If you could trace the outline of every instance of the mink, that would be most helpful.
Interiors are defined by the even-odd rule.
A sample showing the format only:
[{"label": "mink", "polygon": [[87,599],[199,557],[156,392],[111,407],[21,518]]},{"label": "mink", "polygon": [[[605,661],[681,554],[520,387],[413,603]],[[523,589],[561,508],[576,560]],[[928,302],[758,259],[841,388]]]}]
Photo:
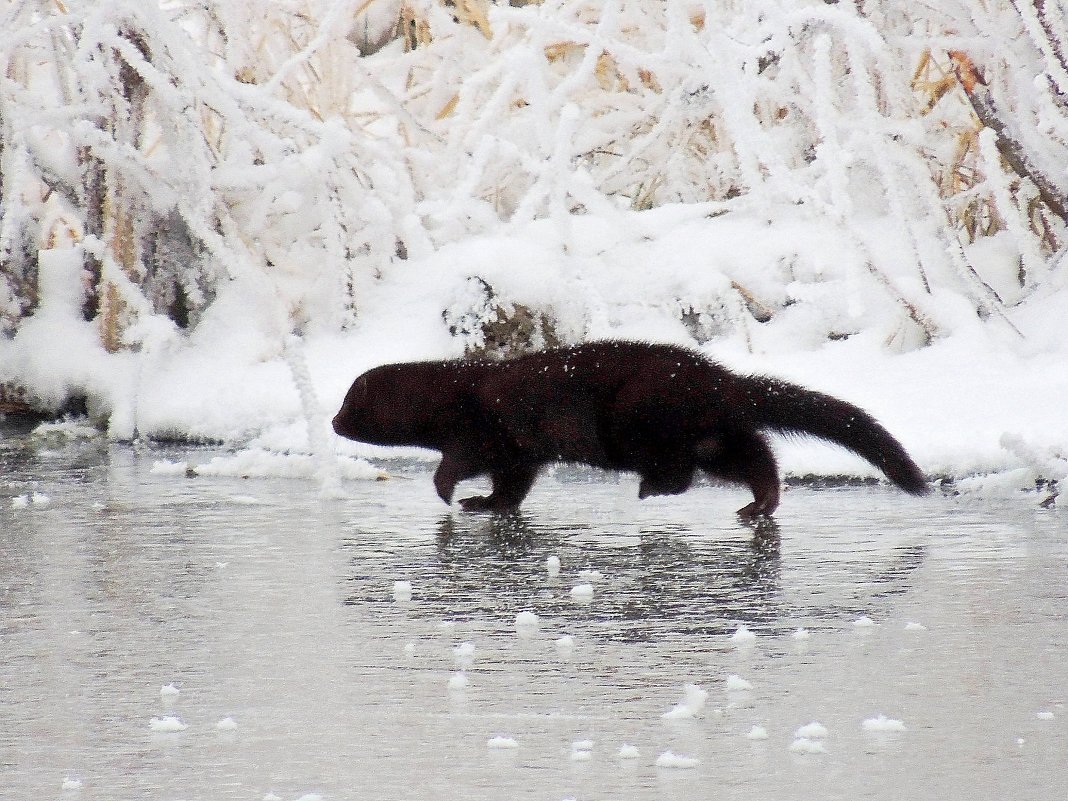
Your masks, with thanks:
[{"label": "mink", "polygon": [[737,374],[691,350],[676,346],[623,341],[605,341],[536,352],[506,361],[450,360],[388,364],[367,371],[354,380],[332,425],[337,434],[350,439],[384,446],[413,446],[440,451],[443,456],[433,479],[438,496],[449,505],[458,482],[488,474],[493,486],[489,495],[464,498],[459,503],[465,511],[507,512],[520,506],[543,466],[556,462],[580,463],[609,470],[634,472],[640,476],[639,497],[681,494],[689,488],[699,470],[715,478],[748,486],[755,499],[737,512],[745,519],[770,515],[780,503],[780,478],[767,434],[807,435],[836,443],[862,456],[908,494],[921,495],[929,490],[923,474],[899,442],[868,413],[846,401],[775,378]]}]

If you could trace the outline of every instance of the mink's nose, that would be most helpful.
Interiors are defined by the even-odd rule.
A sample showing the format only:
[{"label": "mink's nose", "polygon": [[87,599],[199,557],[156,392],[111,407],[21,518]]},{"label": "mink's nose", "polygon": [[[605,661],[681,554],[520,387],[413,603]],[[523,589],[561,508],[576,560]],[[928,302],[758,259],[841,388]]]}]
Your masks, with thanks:
[{"label": "mink's nose", "polygon": [[342,429],[341,416],[340,411],[332,420],[332,427],[335,433],[342,436]]}]

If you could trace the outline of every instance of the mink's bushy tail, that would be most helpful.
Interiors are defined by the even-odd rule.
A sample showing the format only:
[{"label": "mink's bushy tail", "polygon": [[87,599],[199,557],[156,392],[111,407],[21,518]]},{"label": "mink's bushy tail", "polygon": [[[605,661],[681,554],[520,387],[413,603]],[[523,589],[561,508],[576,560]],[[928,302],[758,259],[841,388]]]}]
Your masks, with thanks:
[{"label": "mink's bushy tail", "polygon": [[747,378],[748,412],[758,427],[785,433],[805,434],[836,443],[856,453],[881,470],[893,483],[910,494],[922,495],[930,491],[924,475],[897,440],[869,414],[853,404],[790,383],[763,377]]}]

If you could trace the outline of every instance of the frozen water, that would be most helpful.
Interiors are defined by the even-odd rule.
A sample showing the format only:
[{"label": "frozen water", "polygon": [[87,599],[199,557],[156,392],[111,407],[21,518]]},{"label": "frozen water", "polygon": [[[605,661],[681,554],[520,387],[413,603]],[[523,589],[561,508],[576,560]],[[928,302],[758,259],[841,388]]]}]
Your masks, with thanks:
[{"label": "frozen water", "polygon": [[[1067,661],[1064,513],[1037,509],[1030,499],[912,498],[879,487],[786,490],[775,526],[747,528],[731,512],[746,501],[739,490],[699,485],[684,496],[637,501],[637,480],[559,469],[539,480],[521,514],[500,518],[460,513],[439,504],[426,465],[389,465],[396,481],[347,483],[348,499],[322,499],[312,481],[153,474],[153,460],[207,462],[213,451],[145,446],[137,449],[84,440],[42,448],[10,426],[0,437],[0,744],[3,798],[55,798],[65,777],[80,780],[79,801],[296,799],[314,792],[324,798],[579,799],[704,799],[711,786],[724,801],[798,797],[882,799],[956,797],[1049,801],[1068,797],[1068,714],[1064,665]],[[719,689],[732,673],[752,681],[755,689],[693,719],[662,720],[688,683]],[[575,604],[565,582],[546,573],[547,556],[558,555],[572,579],[581,564],[603,572],[594,604]],[[823,754],[792,753],[797,728],[815,719],[830,731]],[[908,725],[901,735],[873,735],[862,724],[882,711]],[[418,590],[408,603],[395,603],[389,590],[397,577],[411,578]],[[447,691],[459,659],[470,660],[468,692]],[[538,615],[539,636],[514,635],[520,610]],[[664,752],[698,761],[689,771],[655,767]],[[189,726],[179,733],[155,732],[149,721],[170,716]],[[573,742],[595,740],[590,761],[572,762]],[[741,649],[730,637],[742,623],[761,637]],[[51,503],[16,510],[10,499],[48,494]],[[859,638],[850,624],[863,615],[879,622]],[[514,740],[518,749],[486,747],[495,736]],[[572,637],[574,658],[562,658],[558,640]],[[814,635],[799,648],[792,635],[801,626]],[[230,715],[238,727],[222,735],[215,726]],[[169,683],[182,691],[169,701],[160,692]],[[756,724],[769,738],[749,739]],[[929,632],[905,630],[919,619]]]}]

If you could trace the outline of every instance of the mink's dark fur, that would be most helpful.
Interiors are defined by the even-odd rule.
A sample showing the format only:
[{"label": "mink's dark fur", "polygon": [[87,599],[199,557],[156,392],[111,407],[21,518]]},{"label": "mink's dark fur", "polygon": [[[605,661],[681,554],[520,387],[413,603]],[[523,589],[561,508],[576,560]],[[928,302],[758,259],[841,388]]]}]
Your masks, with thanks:
[{"label": "mink's dark fur", "polygon": [[682,493],[690,487],[696,471],[750,487],[755,499],[738,513],[747,517],[771,514],[778,506],[780,483],[775,458],[763,432],[810,435],[839,444],[868,460],[904,491],[919,495],[928,490],[923,474],[901,446],[874,418],[850,403],[773,378],[738,375],[692,351],[675,346],[610,341],[539,352],[502,362],[456,360],[392,364],[374,368],[355,379],[332,425],[339,435],[366,443],[425,447],[443,453],[433,481],[440,497],[449,504],[458,482],[485,474],[492,479],[492,494],[460,500],[464,510],[508,511],[517,507],[526,496],[542,466],[554,462],[577,462],[605,469],[637,472],[641,477],[639,497]]}]

